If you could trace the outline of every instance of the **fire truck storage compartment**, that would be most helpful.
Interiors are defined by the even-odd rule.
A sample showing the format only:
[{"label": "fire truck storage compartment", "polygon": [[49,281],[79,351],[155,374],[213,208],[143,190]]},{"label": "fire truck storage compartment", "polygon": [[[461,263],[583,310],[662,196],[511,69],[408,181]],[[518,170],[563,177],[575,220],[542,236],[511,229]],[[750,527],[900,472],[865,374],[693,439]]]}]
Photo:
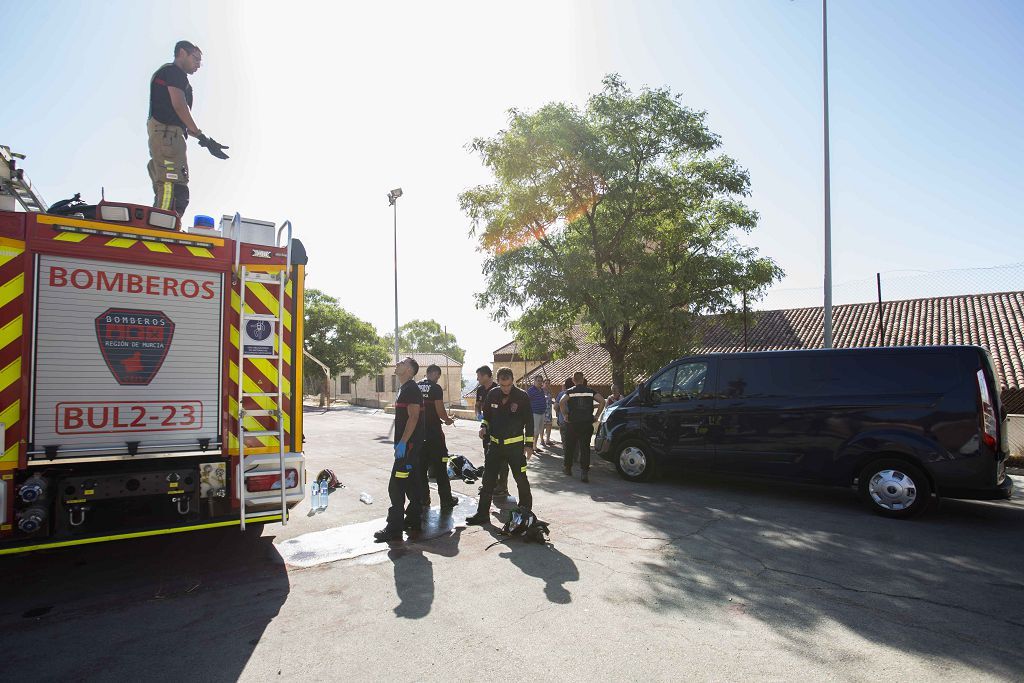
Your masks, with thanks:
[{"label": "fire truck storage compartment", "polygon": [[219,449],[223,275],[219,273],[48,255],[40,255],[37,262],[35,354],[30,458],[37,460],[116,455],[197,451],[203,443]]}]

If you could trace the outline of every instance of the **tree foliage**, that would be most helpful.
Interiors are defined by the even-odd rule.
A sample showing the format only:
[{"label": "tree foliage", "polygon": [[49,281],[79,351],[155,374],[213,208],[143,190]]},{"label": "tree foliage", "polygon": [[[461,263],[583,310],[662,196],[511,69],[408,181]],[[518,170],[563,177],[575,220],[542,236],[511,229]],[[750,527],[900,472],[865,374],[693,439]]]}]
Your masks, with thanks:
[{"label": "tree foliage", "polygon": [[747,291],[748,300],[756,300],[782,273],[773,261],[737,241],[736,234],[752,231],[759,216],[740,199],[750,192],[749,174],[732,159],[716,151],[722,142],[705,124],[706,114],[684,106],[681,96],[664,89],[644,88],[635,95],[617,75],[609,75],[583,109],[564,103],[549,104],[532,113],[510,110],[508,128],[489,138],[478,138],[470,145],[493,175],[494,182],[464,191],[459,200],[487,257],[488,285],[477,297],[477,304],[512,329],[526,354],[567,353],[576,349],[567,327],[578,323],[611,355],[613,382],[650,372],[688,348],[697,316],[735,310],[739,292]]},{"label": "tree foliage", "polygon": [[[446,333],[440,324],[433,320],[413,320],[399,327],[399,347],[400,353],[443,353],[460,363],[464,362],[465,350],[458,345],[455,335],[451,333]],[[389,349],[394,350],[394,334],[385,334],[384,340]]]},{"label": "tree foliage", "polygon": [[[356,317],[342,308],[338,300],[317,289],[306,289],[304,297],[304,315],[305,349],[336,373],[343,369],[352,369],[353,379],[372,374],[376,374],[391,361],[389,350],[371,324]],[[321,368],[308,362],[304,365],[305,377],[309,378],[311,388],[314,380],[319,381],[324,374]]]}]

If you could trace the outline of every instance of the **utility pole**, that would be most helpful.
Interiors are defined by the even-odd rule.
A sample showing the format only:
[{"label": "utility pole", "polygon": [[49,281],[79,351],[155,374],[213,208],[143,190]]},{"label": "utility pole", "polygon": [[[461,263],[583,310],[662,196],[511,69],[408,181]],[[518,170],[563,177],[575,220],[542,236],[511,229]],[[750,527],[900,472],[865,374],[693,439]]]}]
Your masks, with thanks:
[{"label": "utility pole", "polygon": [[822,0],[822,35],[823,57],[823,110],[824,132],[824,284],[824,301],[823,342],[824,348],[832,348],[832,284],[831,239],[830,186],[829,125],[827,37],[827,0]]},{"label": "utility pole", "polygon": [[389,205],[393,207],[394,225],[394,297],[395,311],[394,334],[394,344],[395,364],[399,363],[399,326],[398,303],[398,277],[397,254],[397,199],[404,194],[401,188],[392,189],[388,194]]}]

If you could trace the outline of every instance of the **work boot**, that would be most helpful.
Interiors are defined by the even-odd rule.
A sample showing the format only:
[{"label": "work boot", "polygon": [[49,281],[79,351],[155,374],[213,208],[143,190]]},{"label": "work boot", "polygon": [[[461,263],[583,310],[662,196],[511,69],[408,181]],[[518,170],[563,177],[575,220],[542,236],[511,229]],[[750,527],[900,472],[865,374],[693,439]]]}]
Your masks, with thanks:
[{"label": "work boot", "polygon": [[478,512],[470,517],[466,518],[466,523],[470,525],[476,525],[483,526],[488,524],[490,520],[489,515],[485,512]]},{"label": "work boot", "polygon": [[493,497],[508,497],[510,494],[507,489],[495,489],[492,494]]},{"label": "work boot", "polygon": [[458,506],[459,500],[456,496],[452,496],[447,503],[442,503],[440,507],[443,512],[448,512]]},{"label": "work boot", "polygon": [[385,528],[374,533],[373,535],[375,543],[382,543],[402,540],[402,532]]},{"label": "work boot", "polygon": [[589,483],[589,475],[588,470],[583,470],[581,474],[581,482],[588,483]]}]

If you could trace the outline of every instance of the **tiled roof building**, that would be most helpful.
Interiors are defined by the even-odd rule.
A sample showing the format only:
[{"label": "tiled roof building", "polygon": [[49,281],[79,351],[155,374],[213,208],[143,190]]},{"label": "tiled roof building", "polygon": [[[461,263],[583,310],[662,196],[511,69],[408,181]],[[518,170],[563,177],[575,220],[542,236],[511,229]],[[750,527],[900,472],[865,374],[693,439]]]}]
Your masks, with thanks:
[{"label": "tiled roof building", "polygon": [[[1012,292],[883,302],[881,319],[884,326],[884,337],[879,325],[879,307],[877,303],[833,306],[833,347],[838,348],[893,346],[968,344],[984,347],[991,355],[999,381],[1005,406],[1010,413],[1024,413],[1024,292]],[[823,307],[750,312],[745,338],[741,319],[737,316],[708,316],[698,334],[695,353],[717,353],[818,348],[822,346]],[[579,352],[568,357],[542,364],[528,374],[542,373],[559,381],[579,370],[584,372],[592,386],[611,384],[609,355],[596,343],[578,341]]]}]

